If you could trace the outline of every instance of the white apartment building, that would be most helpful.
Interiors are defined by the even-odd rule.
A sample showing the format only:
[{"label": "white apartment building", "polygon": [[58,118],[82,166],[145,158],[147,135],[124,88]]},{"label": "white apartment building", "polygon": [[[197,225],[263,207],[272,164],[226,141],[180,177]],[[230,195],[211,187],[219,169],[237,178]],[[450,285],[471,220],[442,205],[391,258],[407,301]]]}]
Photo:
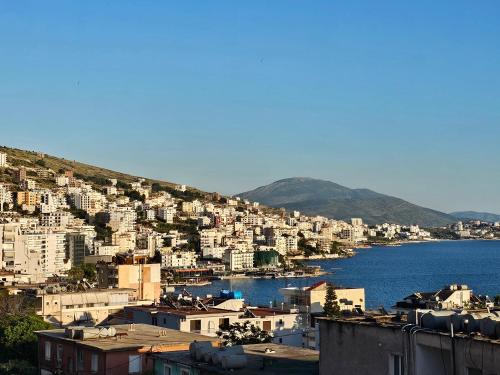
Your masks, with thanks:
[{"label": "white apartment building", "polygon": [[103,204],[105,200],[102,194],[94,191],[88,191],[84,192],[75,193],[74,198],[74,203],[76,208],[83,210],[87,212],[92,215],[98,212],[103,209]]},{"label": "white apartment building", "polygon": [[58,211],[46,213],[42,212],[40,216],[40,225],[44,227],[58,227],[62,228],[68,226],[74,217],[70,212],[58,210]]},{"label": "white apartment building", "polygon": [[33,276],[33,281],[39,280],[43,280],[47,277],[63,272],[70,268],[70,263],[65,262],[66,256],[66,246],[65,233],[56,231],[33,229],[22,229],[22,225],[18,223],[0,224],[0,248],[2,251],[2,267],[9,271]]},{"label": "white apartment building", "polygon": [[163,220],[167,223],[173,224],[172,223],[174,222],[174,218],[176,214],[176,208],[174,207],[160,207],[157,209],[157,213],[156,215],[159,219]]},{"label": "white apartment building", "polygon": [[263,221],[263,219],[261,216],[254,214],[248,214],[248,215],[242,217],[242,223],[249,226],[258,226],[262,225]]},{"label": "white apartment building", "polygon": [[113,256],[120,252],[120,247],[116,245],[105,245],[101,242],[95,242],[94,245],[94,249],[95,255],[104,256]]},{"label": "white apartment building", "polygon": [[225,252],[227,248],[225,247],[202,247],[202,257],[205,259],[223,259],[224,257]]},{"label": "white apartment building", "polygon": [[109,210],[109,221],[107,225],[115,232],[124,232],[133,231],[135,227],[137,216],[136,211],[130,207],[117,207]]},{"label": "white apartment building", "polygon": [[117,190],[116,186],[106,186],[105,189],[106,195],[117,195]]},{"label": "white apartment building", "polygon": [[0,167],[6,167],[7,163],[7,154],[2,152],[0,152]]},{"label": "white apartment building", "polygon": [[60,175],[55,178],[56,185],[61,187],[66,186],[69,184],[69,179],[68,177],[63,175]]},{"label": "white apartment building", "polygon": [[4,204],[5,204],[9,205],[13,203],[12,192],[11,192],[2,184],[0,184],[0,211],[1,213],[4,209]]},{"label": "white apartment building", "polygon": [[156,217],[156,211],[153,209],[146,209],[144,212],[144,216],[145,220],[153,221]]},{"label": "white apartment building", "polygon": [[228,268],[232,271],[240,271],[244,270],[253,269],[254,265],[254,251],[248,251],[233,249],[226,249],[224,255],[223,261],[228,264]]},{"label": "white apartment building", "polygon": [[196,267],[196,263],[197,257],[196,253],[191,251],[183,252],[179,251],[175,252],[170,250],[162,252],[162,259],[161,266],[165,268],[191,268]]},{"label": "white apartment building", "polygon": [[207,229],[200,231],[200,247],[203,248],[211,248],[216,247],[220,245],[222,241],[222,234],[217,231],[218,230],[212,229]]},{"label": "white apartment building", "polygon": [[36,189],[36,181],[29,179],[24,179],[21,183],[20,185],[22,189],[27,190],[32,190]]},{"label": "white apartment building", "polygon": [[285,237],[286,245],[286,249],[287,253],[290,252],[296,252],[298,249],[298,240],[297,236],[287,236],[289,237]]},{"label": "white apartment building", "polygon": [[182,212],[189,213],[195,212],[194,211],[193,202],[191,202],[183,201],[181,204],[181,208]]},{"label": "white apartment building", "polygon": [[137,234],[134,230],[130,232],[124,232],[122,233],[116,232],[112,234],[112,244],[115,245],[119,246],[120,250],[120,252],[126,252],[130,250],[134,250],[136,246],[136,240]]}]

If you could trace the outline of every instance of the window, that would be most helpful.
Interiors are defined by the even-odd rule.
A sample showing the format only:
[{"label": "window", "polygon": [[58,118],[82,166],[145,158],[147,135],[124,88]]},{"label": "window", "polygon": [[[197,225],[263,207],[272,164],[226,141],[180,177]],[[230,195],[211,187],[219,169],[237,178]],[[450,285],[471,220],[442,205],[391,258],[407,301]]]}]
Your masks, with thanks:
[{"label": "window", "polygon": [[82,350],[78,350],[77,355],[77,369],[78,371],[82,371],[84,368],[84,354]]},{"label": "window", "polygon": [[173,375],[171,366],[167,365],[164,365],[164,370],[163,374],[166,375]]},{"label": "window", "polygon": [[181,375],[190,375],[190,370],[186,369],[181,369],[180,374]]},{"label": "window", "polygon": [[50,361],[51,359],[51,342],[49,341],[45,341],[45,359],[46,361]]},{"label": "window", "polygon": [[220,318],[219,321],[219,328],[225,330],[223,329],[228,329],[230,324],[229,322],[229,318]]},{"label": "window", "polygon": [[190,332],[200,332],[201,330],[201,320],[191,320],[190,323]]},{"label": "window", "polygon": [[67,369],[68,373],[71,373],[73,370],[73,357],[69,356],[71,357],[68,357],[67,364]]},{"label": "window", "polygon": [[263,321],[263,330],[266,331],[271,331],[271,321]]},{"label": "window", "polygon": [[209,321],[208,324],[208,333],[210,333],[214,331],[215,329],[215,323],[213,321]]},{"label": "window", "polygon": [[58,366],[61,366],[63,357],[63,348],[62,344],[57,344],[56,359]]},{"label": "window", "polygon": [[390,375],[404,375],[403,358],[401,355],[394,354],[390,354],[390,361],[389,365],[390,371]]},{"label": "window", "polygon": [[92,353],[91,358],[91,372],[96,373],[98,372],[98,358],[99,360],[98,354],[94,353]]},{"label": "window", "polygon": [[142,363],[141,362],[141,356],[139,355],[129,355],[129,374],[137,374],[141,372]]}]

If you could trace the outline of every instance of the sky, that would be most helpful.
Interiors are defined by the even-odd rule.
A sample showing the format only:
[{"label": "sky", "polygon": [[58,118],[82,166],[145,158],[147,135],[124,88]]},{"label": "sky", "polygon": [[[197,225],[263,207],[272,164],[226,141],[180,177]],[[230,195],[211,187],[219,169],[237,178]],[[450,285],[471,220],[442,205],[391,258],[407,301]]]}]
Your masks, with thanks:
[{"label": "sky", "polygon": [[129,173],[186,184],[206,190],[234,194],[289,177],[300,176],[326,179],[351,187],[365,187],[443,211],[478,210],[500,213],[500,2],[483,0],[359,1],[152,1],[141,0],[31,1],[0,1],[0,144],[44,152]]}]

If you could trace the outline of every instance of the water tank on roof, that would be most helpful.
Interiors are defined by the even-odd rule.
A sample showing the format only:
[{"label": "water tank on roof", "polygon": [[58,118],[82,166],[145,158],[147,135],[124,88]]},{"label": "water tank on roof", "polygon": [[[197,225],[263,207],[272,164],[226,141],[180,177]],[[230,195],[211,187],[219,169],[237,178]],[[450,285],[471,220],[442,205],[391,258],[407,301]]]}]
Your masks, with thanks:
[{"label": "water tank on roof", "polygon": [[233,291],[232,291],[230,295],[232,297],[230,298],[237,299],[242,299],[243,297],[243,295],[241,291],[237,290]]},{"label": "water tank on roof", "polygon": [[497,328],[500,324],[500,318],[498,317],[486,317],[480,321],[480,330],[481,334],[487,336],[491,338],[495,338],[497,335]]},{"label": "water tank on roof", "polygon": [[221,290],[220,293],[220,297],[223,298],[229,298],[229,294],[232,293],[228,290]]},{"label": "water tank on roof", "polygon": [[236,355],[228,355],[223,357],[221,363],[223,369],[235,369],[244,368],[247,364],[247,356],[243,354],[240,354]]},{"label": "water tank on roof", "polygon": [[230,347],[227,347],[223,349],[214,351],[212,354],[211,358],[211,362],[215,365],[221,365],[223,357],[228,356],[244,354],[244,351],[242,346],[234,346]]},{"label": "water tank on roof", "polygon": [[452,311],[432,311],[422,315],[421,322],[422,327],[434,330],[444,331],[448,331],[450,325],[450,321],[453,315],[456,315],[456,313]]},{"label": "water tank on roof", "polygon": [[478,332],[480,331],[480,321],[488,317],[496,317],[496,315],[491,313],[468,313],[463,315],[464,329],[467,333]]}]

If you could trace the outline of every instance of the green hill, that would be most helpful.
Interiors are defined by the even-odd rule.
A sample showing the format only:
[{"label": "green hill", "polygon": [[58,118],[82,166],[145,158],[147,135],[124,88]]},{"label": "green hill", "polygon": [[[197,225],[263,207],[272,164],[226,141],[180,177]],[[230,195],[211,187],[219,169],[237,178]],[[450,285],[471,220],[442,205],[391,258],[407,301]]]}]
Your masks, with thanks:
[{"label": "green hill", "polygon": [[[120,185],[125,186],[130,183],[136,181],[140,178],[144,178],[148,184],[157,184],[161,189],[169,192],[179,197],[187,199],[204,196],[206,193],[194,188],[188,188],[186,192],[180,192],[175,189],[175,184],[165,181],[152,179],[123,173],[100,167],[37,152],[18,149],[0,146],[0,152],[6,153],[9,165],[16,167],[22,166],[27,169],[27,173],[29,178],[37,181],[38,185],[42,187],[55,187],[54,179],[48,179],[38,176],[36,172],[37,169],[49,169],[53,171],[57,174],[69,170],[73,171],[75,177],[79,178],[86,181],[97,188],[109,184],[109,179],[117,179]],[[0,182],[9,183],[14,183],[13,176],[9,169],[0,170]]]},{"label": "green hill", "polygon": [[417,224],[428,227],[443,226],[457,221],[454,217],[445,213],[422,207],[416,205],[398,198],[385,195],[366,189],[351,189],[333,182],[309,178],[287,178],[238,195],[239,197],[259,202],[274,207],[281,207],[291,210],[298,210],[309,215],[320,215],[332,218],[347,220],[353,217],[361,217],[368,224],[382,223],[386,222],[404,224]]}]

